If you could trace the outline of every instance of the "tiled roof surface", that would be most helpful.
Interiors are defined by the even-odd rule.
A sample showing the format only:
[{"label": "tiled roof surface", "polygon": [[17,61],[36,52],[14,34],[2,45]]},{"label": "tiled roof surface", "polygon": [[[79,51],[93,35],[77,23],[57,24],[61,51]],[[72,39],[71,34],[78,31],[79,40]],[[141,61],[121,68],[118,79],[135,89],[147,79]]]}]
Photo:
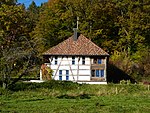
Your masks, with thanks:
[{"label": "tiled roof surface", "polygon": [[83,55],[87,56],[100,55],[107,55],[105,56],[109,55],[109,54],[95,44],[90,40],[86,38],[86,37],[81,34],[80,35],[77,40],[78,41],[74,41],[73,38],[73,36],[69,38],[55,46],[51,48],[42,55]]}]

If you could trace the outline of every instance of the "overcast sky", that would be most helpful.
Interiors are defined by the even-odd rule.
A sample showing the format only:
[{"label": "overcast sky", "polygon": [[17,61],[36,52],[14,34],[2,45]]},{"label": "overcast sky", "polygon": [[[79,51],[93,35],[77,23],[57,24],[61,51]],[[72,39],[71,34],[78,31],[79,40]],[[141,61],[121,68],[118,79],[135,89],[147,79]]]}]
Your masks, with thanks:
[{"label": "overcast sky", "polygon": [[43,3],[48,1],[49,0],[17,0],[19,4],[20,3],[24,3],[27,8],[32,2],[33,1],[35,2],[37,6],[40,6],[42,2]]}]

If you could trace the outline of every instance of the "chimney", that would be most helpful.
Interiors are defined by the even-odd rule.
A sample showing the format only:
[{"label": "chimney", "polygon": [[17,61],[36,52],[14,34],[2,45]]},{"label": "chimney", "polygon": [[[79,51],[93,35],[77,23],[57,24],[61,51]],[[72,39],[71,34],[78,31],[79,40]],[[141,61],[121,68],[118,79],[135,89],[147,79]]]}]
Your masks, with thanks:
[{"label": "chimney", "polygon": [[77,28],[73,28],[74,32],[73,40],[76,41],[77,41],[78,35],[77,31],[78,29]]}]

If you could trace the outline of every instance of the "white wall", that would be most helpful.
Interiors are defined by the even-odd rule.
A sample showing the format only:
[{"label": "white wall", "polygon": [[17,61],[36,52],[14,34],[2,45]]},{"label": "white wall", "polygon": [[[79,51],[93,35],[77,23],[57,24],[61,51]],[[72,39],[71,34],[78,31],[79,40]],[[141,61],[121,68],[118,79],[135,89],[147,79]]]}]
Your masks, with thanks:
[{"label": "white wall", "polygon": [[[83,81],[90,81],[91,79],[91,63],[93,59],[90,59],[90,57],[85,57],[85,64],[82,64],[82,57],[75,57],[75,63],[76,64],[72,65],[72,57],[59,57],[58,55],[57,60],[57,65],[55,65],[55,57],[54,57],[51,59],[49,59],[50,63],[44,63],[53,70],[53,77],[55,80],[59,80],[59,70],[62,70],[62,80],[66,80],[66,70],[69,70],[69,80],[74,81],[78,81],[76,80]],[[105,64],[104,74],[105,79],[106,77],[106,65]],[[102,61],[106,64],[107,60],[106,59],[106,58]]]},{"label": "white wall", "polygon": [[82,57],[78,58],[80,57],[75,57],[75,63],[76,64],[72,65],[72,57],[62,57],[64,58],[60,57],[57,57],[57,65],[55,65],[55,57],[53,57],[51,62],[51,66],[50,63],[46,65],[49,66],[53,71],[53,76],[55,80],[59,80],[59,70],[62,70],[62,80],[66,80],[66,70],[69,70],[69,80],[73,80],[77,81],[77,79],[80,80],[90,80],[91,71],[90,68],[91,64],[90,66],[90,59],[89,57],[85,57],[85,65],[82,65]]}]

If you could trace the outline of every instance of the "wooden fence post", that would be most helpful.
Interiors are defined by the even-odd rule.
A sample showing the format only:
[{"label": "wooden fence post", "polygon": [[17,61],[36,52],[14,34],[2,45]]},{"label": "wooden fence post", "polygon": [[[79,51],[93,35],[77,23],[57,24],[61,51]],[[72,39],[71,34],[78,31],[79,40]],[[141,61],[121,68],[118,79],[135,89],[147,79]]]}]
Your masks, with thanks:
[{"label": "wooden fence post", "polygon": [[116,94],[118,94],[118,90],[116,86],[115,92],[116,90]]}]

